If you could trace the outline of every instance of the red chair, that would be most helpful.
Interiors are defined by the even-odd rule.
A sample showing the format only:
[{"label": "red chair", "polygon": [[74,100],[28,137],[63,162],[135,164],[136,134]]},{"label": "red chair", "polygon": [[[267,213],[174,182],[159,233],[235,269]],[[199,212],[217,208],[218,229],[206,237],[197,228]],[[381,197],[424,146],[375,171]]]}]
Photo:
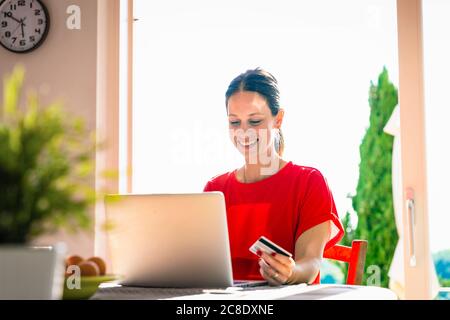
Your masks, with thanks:
[{"label": "red chair", "polygon": [[[361,285],[363,277],[368,243],[366,240],[353,240],[351,247],[339,245],[336,245],[330,248],[325,251],[323,257],[329,259],[340,261],[348,263],[348,268],[346,284],[351,285]],[[320,271],[319,273],[313,284],[320,284]]]}]

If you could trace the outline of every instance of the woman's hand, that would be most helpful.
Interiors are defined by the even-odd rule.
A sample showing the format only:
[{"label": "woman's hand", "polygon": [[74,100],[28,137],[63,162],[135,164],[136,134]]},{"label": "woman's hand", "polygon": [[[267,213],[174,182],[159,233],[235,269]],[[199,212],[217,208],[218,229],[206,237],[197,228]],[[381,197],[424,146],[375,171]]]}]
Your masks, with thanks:
[{"label": "woman's hand", "polygon": [[259,251],[258,254],[260,257],[259,264],[260,268],[260,272],[264,279],[268,281],[270,285],[277,285],[275,286],[286,284],[290,279],[293,274],[296,264],[294,260],[290,257],[275,253],[269,254]]},{"label": "woman's hand", "polygon": [[257,253],[260,258],[259,264],[262,277],[268,281],[270,285],[277,285],[299,283],[312,283],[318,274],[321,265],[324,249],[327,242],[330,238],[331,228],[331,222],[328,220],[307,230],[300,235],[296,242],[295,249],[295,255],[297,262],[290,258],[280,254],[269,254],[259,251]]}]

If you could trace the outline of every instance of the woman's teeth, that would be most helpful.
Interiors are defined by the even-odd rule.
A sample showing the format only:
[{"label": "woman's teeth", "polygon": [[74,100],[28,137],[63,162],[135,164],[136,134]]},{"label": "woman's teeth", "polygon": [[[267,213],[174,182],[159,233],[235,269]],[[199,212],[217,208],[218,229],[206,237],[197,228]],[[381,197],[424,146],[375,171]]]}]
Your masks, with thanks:
[{"label": "woman's teeth", "polygon": [[258,141],[258,139],[257,139],[252,142],[245,143],[240,141],[238,141],[239,144],[245,147],[250,146],[251,146],[255,145]]}]

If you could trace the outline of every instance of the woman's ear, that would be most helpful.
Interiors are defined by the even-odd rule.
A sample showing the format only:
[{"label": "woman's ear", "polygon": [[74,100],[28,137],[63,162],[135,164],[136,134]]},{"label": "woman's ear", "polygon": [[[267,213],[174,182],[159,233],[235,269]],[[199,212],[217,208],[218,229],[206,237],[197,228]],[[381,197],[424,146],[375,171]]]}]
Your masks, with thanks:
[{"label": "woman's ear", "polygon": [[275,128],[281,128],[281,125],[283,120],[284,114],[284,110],[283,108],[279,108],[278,114],[276,115],[275,122]]}]

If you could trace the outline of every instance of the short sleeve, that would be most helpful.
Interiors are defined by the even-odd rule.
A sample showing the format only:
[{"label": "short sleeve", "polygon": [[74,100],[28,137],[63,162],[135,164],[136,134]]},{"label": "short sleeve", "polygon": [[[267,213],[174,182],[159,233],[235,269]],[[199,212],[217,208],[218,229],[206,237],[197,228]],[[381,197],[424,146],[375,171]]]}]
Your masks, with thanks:
[{"label": "short sleeve", "polygon": [[210,185],[212,185],[211,181],[208,181],[205,186],[203,190],[203,192],[207,192],[212,191],[212,186]]},{"label": "short sleeve", "polygon": [[330,238],[326,245],[325,249],[334,246],[337,242],[341,240],[344,235],[344,230],[338,215],[333,197],[326,180],[318,170],[313,170],[310,174],[307,180],[307,185],[304,196],[300,205],[299,214],[299,222],[296,230],[295,237],[296,241],[300,235],[307,230],[326,221],[330,221],[332,226]]}]

